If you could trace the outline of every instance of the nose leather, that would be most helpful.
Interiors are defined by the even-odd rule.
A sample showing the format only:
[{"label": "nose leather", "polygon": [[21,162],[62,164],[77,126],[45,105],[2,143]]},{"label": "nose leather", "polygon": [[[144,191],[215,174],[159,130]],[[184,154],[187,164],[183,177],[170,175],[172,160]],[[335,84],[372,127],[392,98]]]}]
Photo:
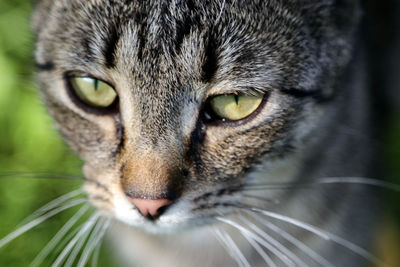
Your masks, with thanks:
[{"label": "nose leather", "polygon": [[142,215],[146,217],[150,215],[151,216],[155,216],[159,215],[159,210],[163,207],[164,207],[170,204],[171,202],[170,200],[165,198],[159,199],[145,199],[129,197],[130,202],[135,205],[135,207],[139,210]]}]

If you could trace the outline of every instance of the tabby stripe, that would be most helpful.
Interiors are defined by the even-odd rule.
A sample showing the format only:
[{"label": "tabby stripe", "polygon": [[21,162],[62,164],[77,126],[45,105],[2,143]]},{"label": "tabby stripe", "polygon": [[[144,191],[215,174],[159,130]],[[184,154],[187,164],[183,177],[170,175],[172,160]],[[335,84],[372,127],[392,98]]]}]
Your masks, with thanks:
[{"label": "tabby stripe", "polygon": [[202,80],[207,83],[211,81],[217,71],[218,67],[217,57],[216,52],[216,46],[215,42],[213,38],[210,33],[210,35],[206,40],[205,56],[204,61],[202,67]]},{"label": "tabby stripe", "polygon": [[105,47],[103,51],[103,55],[105,59],[105,64],[108,68],[112,68],[115,67],[115,51],[117,47],[118,42],[120,38],[120,36],[117,30],[114,26],[111,30],[109,37],[109,38],[106,42],[106,43]]},{"label": "tabby stripe", "polygon": [[55,69],[55,66],[53,62],[50,61],[42,64],[37,62],[35,62],[35,66],[37,70],[42,71],[51,71]]}]

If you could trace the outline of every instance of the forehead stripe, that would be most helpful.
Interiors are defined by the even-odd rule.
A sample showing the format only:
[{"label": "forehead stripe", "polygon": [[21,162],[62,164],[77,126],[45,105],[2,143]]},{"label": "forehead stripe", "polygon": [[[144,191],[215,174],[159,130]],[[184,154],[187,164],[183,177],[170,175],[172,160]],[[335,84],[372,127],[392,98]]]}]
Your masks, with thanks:
[{"label": "forehead stripe", "polygon": [[55,66],[53,62],[49,61],[50,62],[41,63],[35,62],[35,66],[38,71],[51,71],[55,69]]},{"label": "forehead stripe", "polygon": [[105,59],[105,63],[106,67],[111,68],[115,67],[115,52],[120,36],[116,27],[111,27],[110,31],[108,35],[108,39],[105,42],[105,46],[103,50],[103,55]]}]

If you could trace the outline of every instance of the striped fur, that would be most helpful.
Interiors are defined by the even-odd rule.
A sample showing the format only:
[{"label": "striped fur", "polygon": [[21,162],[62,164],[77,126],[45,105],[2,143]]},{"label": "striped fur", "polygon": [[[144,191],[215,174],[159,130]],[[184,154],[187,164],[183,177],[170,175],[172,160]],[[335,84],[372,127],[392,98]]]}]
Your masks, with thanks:
[{"label": "striped fur", "polygon": [[[109,189],[107,200],[91,202],[102,211],[125,224],[117,224],[112,230],[114,238],[124,256],[145,266],[232,266],[234,259],[224,252],[216,239],[208,237],[210,227],[218,227],[217,236],[228,233],[251,266],[265,266],[266,262],[261,253],[224,219],[240,221],[240,215],[255,224],[257,219],[242,211],[254,207],[292,217],[343,237],[368,250],[376,216],[377,202],[374,191],[365,186],[340,184],[307,188],[292,186],[284,190],[249,190],[248,184],[279,183],[312,183],[324,177],[369,177],[373,168],[373,148],[370,144],[368,110],[362,42],[358,32],[361,10],[359,1],[341,0],[264,0],[208,1],[56,0],[40,0],[33,17],[33,26],[37,36],[36,60],[43,97],[61,132],[74,151],[85,160],[84,175]],[[233,92],[265,94],[265,105],[253,116],[238,123],[207,122],[203,113],[209,96]],[[98,110],[83,105],[72,95],[65,80],[67,74],[90,75],[113,85],[119,96],[118,110]],[[278,226],[297,238],[334,266],[363,266],[368,260],[346,247],[327,241],[303,229],[270,219]],[[141,198],[170,198],[174,202],[157,220],[149,221],[137,212],[125,195]],[[263,225],[257,224],[264,231],[272,235],[301,260],[294,265],[321,266],[315,259]],[[286,260],[278,253],[265,249],[268,256],[279,266]],[[89,199],[101,190],[96,184],[89,183],[85,186]],[[244,267],[247,262],[238,257]]]}]

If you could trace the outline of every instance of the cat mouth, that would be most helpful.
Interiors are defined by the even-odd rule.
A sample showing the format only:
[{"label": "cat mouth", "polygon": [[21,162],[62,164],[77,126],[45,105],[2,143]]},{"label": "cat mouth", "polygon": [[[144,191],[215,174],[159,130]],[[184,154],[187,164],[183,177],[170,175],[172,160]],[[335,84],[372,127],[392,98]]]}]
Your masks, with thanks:
[{"label": "cat mouth", "polygon": [[233,202],[228,201],[224,202],[213,202],[198,204],[194,204],[186,200],[181,199],[164,206],[159,209],[157,214],[144,214],[136,207],[130,203],[118,203],[122,200],[115,200],[113,215],[114,218],[132,227],[154,234],[163,234],[183,232],[188,230],[213,224],[217,222],[217,217],[222,216],[226,216],[234,212],[235,208],[236,208]]},{"label": "cat mouth", "polygon": [[218,216],[226,216],[234,212],[240,199],[240,186],[236,185],[235,186],[207,190],[200,194],[192,195],[188,194],[172,201],[167,199],[143,199],[131,197],[125,194],[117,187],[108,187],[98,183],[88,182],[85,187],[90,203],[107,216],[115,219],[135,228],[154,233],[180,232],[192,228],[215,223]]}]

